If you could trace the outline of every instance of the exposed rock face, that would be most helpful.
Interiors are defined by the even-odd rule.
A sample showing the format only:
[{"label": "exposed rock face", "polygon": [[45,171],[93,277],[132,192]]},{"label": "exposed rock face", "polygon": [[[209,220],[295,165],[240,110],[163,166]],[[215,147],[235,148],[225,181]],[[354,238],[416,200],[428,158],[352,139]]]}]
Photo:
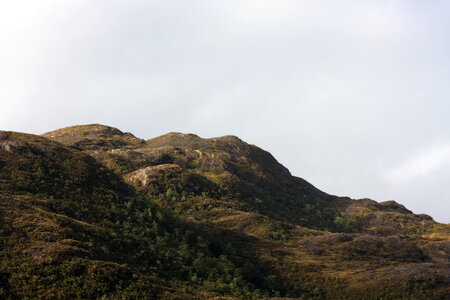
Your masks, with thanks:
[{"label": "exposed rock face", "polygon": [[24,144],[19,142],[9,141],[0,141],[0,150],[2,150],[11,153],[18,152],[20,148],[24,146]]},{"label": "exposed rock face", "polygon": [[145,187],[152,183],[159,181],[162,177],[170,175],[181,171],[181,166],[174,164],[161,164],[163,165],[152,166],[146,167],[130,173],[125,176],[125,180],[134,186],[139,187]]}]

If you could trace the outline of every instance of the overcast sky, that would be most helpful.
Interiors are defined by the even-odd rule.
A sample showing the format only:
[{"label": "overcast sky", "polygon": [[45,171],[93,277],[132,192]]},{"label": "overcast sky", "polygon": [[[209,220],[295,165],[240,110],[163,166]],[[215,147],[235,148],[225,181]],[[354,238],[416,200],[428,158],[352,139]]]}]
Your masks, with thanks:
[{"label": "overcast sky", "polygon": [[204,0],[118,1],[111,0],[61,1],[43,0],[35,1],[5,0],[0,2],[0,129],[40,133],[75,124],[101,123],[117,127],[146,139],[172,131],[189,132],[208,137],[234,134],[269,151],[295,175],[304,178],[328,193],[359,198],[368,197],[378,201],[396,200],[417,213],[428,213],[440,222],[450,222],[450,1],[322,0]]}]

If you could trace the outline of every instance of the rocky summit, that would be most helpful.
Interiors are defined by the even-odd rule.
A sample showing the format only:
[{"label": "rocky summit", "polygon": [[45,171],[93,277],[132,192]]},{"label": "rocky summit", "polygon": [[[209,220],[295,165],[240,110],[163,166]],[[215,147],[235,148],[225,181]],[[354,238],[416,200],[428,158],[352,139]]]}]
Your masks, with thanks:
[{"label": "rocky summit", "polygon": [[269,153],[234,136],[204,139],[194,134],[170,133],[147,141],[108,126],[94,124],[64,128],[40,135],[0,131],[0,299],[450,299],[450,225],[440,224],[427,215],[417,215],[394,201],[377,202],[369,199],[355,199],[333,196],[319,190],[305,180],[294,176]]}]

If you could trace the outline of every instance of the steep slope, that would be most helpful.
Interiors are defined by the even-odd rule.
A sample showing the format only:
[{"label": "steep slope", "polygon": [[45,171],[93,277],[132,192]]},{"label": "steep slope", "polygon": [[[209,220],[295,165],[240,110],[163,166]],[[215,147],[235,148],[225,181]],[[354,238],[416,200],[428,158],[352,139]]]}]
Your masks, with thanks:
[{"label": "steep slope", "polygon": [[[78,222],[101,229],[97,237],[67,237],[80,242],[89,241],[83,251],[91,253],[90,260],[119,264],[134,273],[118,272],[126,275],[107,290],[106,295],[117,297],[123,293],[151,294],[158,298],[211,298],[219,294],[243,299],[273,297],[298,297],[306,299],[445,299],[450,292],[450,226],[436,223],[428,216],[414,214],[401,205],[391,201],[378,203],[368,199],[355,200],[326,194],[302,179],[294,177],[267,152],[232,136],[204,139],[192,134],[171,133],[145,141],[102,124],[64,128],[43,135],[68,147],[34,136],[6,133],[0,139],[0,187],[4,196],[1,203],[26,203],[38,209],[70,220],[51,232],[85,232],[71,229]],[[27,218],[17,208],[14,215],[8,207],[4,215],[15,216],[15,220],[3,223],[18,224],[25,219],[34,224],[38,221],[37,211],[27,211]],[[17,292],[18,287],[10,287],[14,273],[7,263],[0,279],[7,283],[3,289]],[[6,256],[17,257],[10,247],[16,247],[14,239],[6,238]],[[24,229],[7,225],[4,236],[13,236]],[[49,241],[46,247],[69,248],[65,243]],[[58,260],[64,262],[81,255],[73,251]],[[48,236],[50,229],[40,234],[29,234],[34,240]],[[52,257],[45,251],[35,257]],[[105,278],[121,276],[103,272]],[[28,244],[20,244],[23,249],[34,249]],[[81,285],[81,277],[71,280]],[[72,270],[61,277],[71,277]],[[134,249],[130,255],[125,249]],[[40,228],[32,225],[25,228]]]}]

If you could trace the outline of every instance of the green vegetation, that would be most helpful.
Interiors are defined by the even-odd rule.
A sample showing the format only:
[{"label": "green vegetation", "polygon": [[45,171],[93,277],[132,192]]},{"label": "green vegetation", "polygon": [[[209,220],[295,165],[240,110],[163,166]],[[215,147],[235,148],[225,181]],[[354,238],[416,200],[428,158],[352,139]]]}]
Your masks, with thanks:
[{"label": "green vegetation", "polygon": [[198,136],[173,133],[145,142],[128,133],[102,125],[71,127],[45,134],[49,138],[10,132],[0,132],[0,298],[5,299],[88,299],[212,299],[223,296],[233,299],[263,299],[271,297],[313,299],[444,299],[449,292],[450,229],[448,225],[438,224],[428,217],[414,214],[394,202],[377,203],[368,199],[354,200],[327,195],[303,180],[294,177],[267,152],[231,136],[204,140]]}]

